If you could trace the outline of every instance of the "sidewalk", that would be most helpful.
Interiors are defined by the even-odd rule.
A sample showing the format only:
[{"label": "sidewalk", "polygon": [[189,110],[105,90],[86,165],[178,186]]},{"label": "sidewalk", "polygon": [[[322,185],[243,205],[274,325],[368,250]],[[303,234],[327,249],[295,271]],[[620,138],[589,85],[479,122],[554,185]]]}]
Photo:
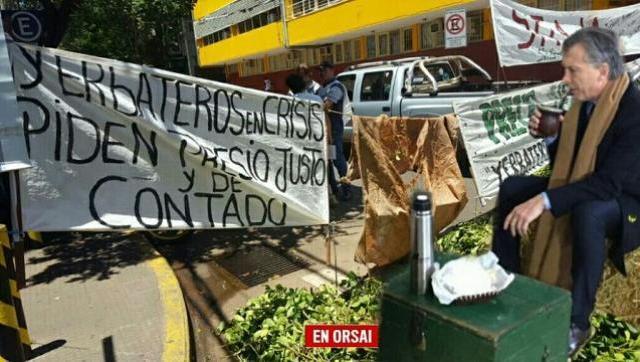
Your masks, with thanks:
[{"label": "sidewalk", "polygon": [[82,234],[62,233],[53,235],[57,240],[40,249],[28,251],[25,256],[27,287],[21,291],[28,327],[37,361],[185,361],[189,359],[189,337],[187,317],[181,292],[175,276],[164,259],[138,234]]}]

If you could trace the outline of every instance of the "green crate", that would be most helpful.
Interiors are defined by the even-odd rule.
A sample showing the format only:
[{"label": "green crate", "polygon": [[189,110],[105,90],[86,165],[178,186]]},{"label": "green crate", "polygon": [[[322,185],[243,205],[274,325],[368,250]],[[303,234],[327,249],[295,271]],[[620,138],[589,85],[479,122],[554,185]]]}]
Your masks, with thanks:
[{"label": "green crate", "polygon": [[518,275],[509,287],[490,301],[483,303],[445,306],[440,304],[434,296],[417,296],[410,293],[409,286],[409,271],[407,267],[386,283],[382,301],[379,358],[383,361],[463,361],[467,362],[498,361],[524,362],[529,361],[567,361],[568,336],[571,303],[570,294],[565,290]]}]

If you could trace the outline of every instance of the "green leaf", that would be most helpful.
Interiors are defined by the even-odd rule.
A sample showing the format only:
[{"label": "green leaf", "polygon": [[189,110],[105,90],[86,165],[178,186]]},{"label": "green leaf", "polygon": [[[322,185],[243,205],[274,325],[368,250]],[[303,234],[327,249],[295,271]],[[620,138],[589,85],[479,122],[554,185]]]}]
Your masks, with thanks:
[{"label": "green leaf", "polygon": [[317,290],[285,288],[279,285],[272,288],[267,287],[264,294],[253,299],[243,308],[239,310],[226,328],[225,336],[229,349],[235,353],[238,359],[247,361],[262,360],[300,360],[304,356],[311,360],[372,361],[376,359],[377,350],[345,349],[304,349],[304,324],[331,323],[343,324],[364,322],[375,323],[379,309],[379,298],[382,288],[382,282],[372,278],[361,279],[351,272],[344,284],[350,286],[349,291],[344,297],[334,287],[323,287]]}]

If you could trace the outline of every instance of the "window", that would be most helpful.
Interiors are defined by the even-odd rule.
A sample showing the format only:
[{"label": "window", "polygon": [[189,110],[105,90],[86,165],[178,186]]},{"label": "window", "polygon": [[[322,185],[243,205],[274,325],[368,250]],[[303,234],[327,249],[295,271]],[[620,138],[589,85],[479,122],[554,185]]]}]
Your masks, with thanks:
[{"label": "window", "polygon": [[559,10],[564,10],[564,1],[562,0],[538,0],[538,8],[543,9],[554,10],[558,11]]},{"label": "window", "polygon": [[400,33],[399,29],[394,31],[389,32],[389,52],[391,55],[395,55],[400,53],[401,51]]},{"label": "window", "polygon": [[317,59],[320,59],[316,56],[316,52],[315,49],[307,49],[306,52],[306,61],[308,66],[312,66],[317,65],[321,62]]},{"label": "window", "polygon": [[224,29],[223,29],[207,35],[202,38],[202,45],[204,46],[212,44],[228,38],[231,36],[231,32],[230,28],[226,28]]},{"label": "window", "polygon": [[245,76],[256,75],[264,73],[264,64],[262,60],[263,59],[250,59],[243,62],[243,71],[241,75],[241,76]]},{"label": "window", "polygon": [[565,0],[565,10],[569,11],[582,10],[591,10],[592,8],[592,1],[590,0]]},{"label": "window", "polygon": [[302,1],[303,0],[293,0],[292,5],[292,10],[294,17],[297,16],[302,15],[303,10]]},{"label": "window", "polygon": [[326,61],[331,61],[333,60],[332,51],[331,53],[332,47],[330,46],[324,46],[316,49],[318,56],[319,62]]},{"label": "window", "polygon": [[389,35],[387,34],[380,34],[378,37],[378,55],[380,56],[384,56],[389,54]]},{"label": "window", "polygon": [[384,101],[389,99],[391,85],[392,71],[383,71],[381,72],[373,72],[364,74],[361,88],[362,86],[360,97],[361,101]]},{"label": "window", "polygon": [[313,11],[315,8],[314,0],[304,0],[303,3],[303,7],[304,13],[308,13]]},{"label": "window", "polygon": [[251,30],[253,29],[253,24],[251,19],[246,19],[248,20],[243,21],[238,24],[238,29],[240,34]]},{"label": "window", "polygon": [[272,56],[269,57],[270,71],[274,72],[276,71],[280,71],[288,69],[287,66],[287,55],[285,52],[284,54],[280,54]]},{"label": "window", "polygon": [[266,13],[267,15],[267,22],[268,24],[280,21],[281,19],[280,8],[274,8]]},{"label": "window", "polygon": [[338,43],[334,45],[335,63],[342,63],[343,61],[342,43]]},{"label": "window", "polygon": [[230,64],[227,64],[226,66],[226,70],[227,74],[238,73],[239,69],[238,63],[234,63]]},{"label": "window", "polygon": [[292,69],[296,67],[301,63],[304,62],[304,59],[305,51],[303,50],[294,49],[296,50],[291,50],[287,53],[285,55],[286,62],[285,67],[285,69]]},{"label": "window", "polygon": [[344,59],[345,62],[354,62],[360,59],[360,39],[352,39],[354,40],[345,41],[343,45]]},{"label": "window", "polygon": [[261,13],[238,23],[238,33],[241,34],[249,31],[281,20],[280,10],[279,8],[275,8],[265,12]]},{"label": "window", "polygon": [[320,10],[330,5],[331,5],[339,2],[343,0],[292,0],[291,7],[291,13],[295,17],[307,14],[316,11]]},{"label": "window", "polygon": [[375,35],[368,35],[366,39],[367,45],[366,43],[367,53],[367,58],[375,58],[376,56],[376,39]]},{"label": "window", "polygon": [[467,41],[470,42],[483,41],[483,15],[482,11],[474,11],[467,13],[466,18],[468,26],[467,27],[468,31],[467,32]]},{"label": "window", "polygon": [[609,3],[609,8],[618,7],[620,7],[630,5],[637,3],[637,0],[610,0]]},{"label": "window", "polygon": [[423,49],[428,49],[427,40],[429,36],[429,28],[427,23],[423,23],[420,27],[420,48]]},{"label": "window", "polygon": [[439,18],[423,24],[421,24],[421,49],[431,49],[445,46],[444,45],[443,18]]},{"label": "window", "polygon": [[356,39],[354,40],[353,41],[353,60],[356,61],[361,59],[361,54],[360,43],[361,45],[360,39]]},{"label": "window", "polygon": [[516,2],[522,4],[526,6],[537,8],[538,6],[538,1],[536,0],[516,0]]},{"label": "window", "polygon": [[425,67],[433,76],[437,82],[446,81],[451,80],[454,76],[453,71],[448,63],[438,63],[434,64],[430,64]]},{"label": "window", "polygon": [[351,75],[347,75],[339,77],[338,78],[338,79],[344,86],[347,91],[350,100],[353,100],[353,89],[354,91],[355,81],[356,75],[352,74]]},{"label": "window", "polygon": [[353,57],[353,41],[344,41],[343,44],[343,61],[346,62],[350,62],[354,60]]},{"label": "window", "polygon": [[403,30],[403,42],[402,51],[405,52],[409,52],[413,50],[413,30],[410,28]]},{"label": "window", "polygon": [[254,29],[262,26],[260,21],[260,17],[259,16],[255,16],[251,19],[252,21],[252,25]]}]

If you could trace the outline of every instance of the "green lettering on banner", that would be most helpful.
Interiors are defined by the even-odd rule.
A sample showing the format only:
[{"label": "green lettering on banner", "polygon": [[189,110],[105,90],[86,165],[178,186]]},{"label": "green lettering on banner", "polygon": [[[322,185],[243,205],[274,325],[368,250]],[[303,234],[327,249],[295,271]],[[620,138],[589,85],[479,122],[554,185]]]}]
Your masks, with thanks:
[{"label": "green lettering on banner", "polygon": [[494,128],[495,126],[495,112],[489,103],[483,103],[478,107],[482,112],[482,119],[489,138],[491,141],[497,144],[500,143],[499,139],[496,137]]},{"label": "green lettering on banner", "polygon": [[[490,102],[480,104],[479,108],[482,112],[481,116],[489,139],[497,145],[502,141],[497,137],[497,133],[506,140],[519,136],[527,132],[528,120],[535,108],[535,91],[530,91],[529,93],[493,100]],[[526,114],[523,115],[522,107],[526,106]]]},{"label": "green lettering on banner", "polygon": [[502,108],[501,116],[498,120],[500,132],[507,140],[513,136],[514,130],[513,128],[514,124],[514,114],[512,105],[513,103],[512,98],[508,97],[501,100],[501,104]]}]

